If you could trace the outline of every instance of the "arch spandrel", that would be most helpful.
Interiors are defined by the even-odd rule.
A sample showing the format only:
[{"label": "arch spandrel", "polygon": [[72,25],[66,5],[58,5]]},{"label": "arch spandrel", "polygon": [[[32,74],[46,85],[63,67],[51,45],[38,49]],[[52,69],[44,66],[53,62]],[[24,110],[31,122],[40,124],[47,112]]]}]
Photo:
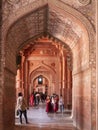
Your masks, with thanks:
[{"label": "arch spandrel", "polygon": [[[15,44],[17,44],[17,40],[18,38],[19,42],[18,42],[21,46],[26,40],[31,38],[30,30],[28,31],[27,32],[24,28],[25,24],[27,29],[31,28],[24,23],[23,26],[23,31],[21,32],[21,36],[19,34],[19,37],[22,37],[20,39],[17,37],[16,41],[15,39],[13,39],[14,32],[12,30],[12,34],[11,31],[12,29],[14,30],[17,23],[17,27],[20,21],[22,16],[24,16],[23,18],[25,18],[25,16],[30,16],[29,14],[32,14],[33,11],[37,12],[34,10],[38,9],[38,7],[43,7],[41,6],[48,8],[51,7],[54,11],[55,15],[56,14],[55,9],[57,9],[62,12],[59,14],[66,14],[66,16],[69,16],[69,18],[73,17],[72,21],[72,23],[74,19],[75,21],[74,22],[78,22],[76,23],[80,26],[80,30],[81,28],[83,32],[84,31],[88,38],[89,52],[88,51],[89,59],[89,64],[92,66],[94,66],[96,62],[95,61],[95,44],[94,45],[95,41],[94,37],[95,33],[94,30],[91,24],[86,17],[84,17],[81,13],[65,4],[57,0],[56,2],[52,1],[54,2],[48,1],[43,1],[46,3],[44,3],[39,6],[38,6],[35,8],[32,7],[32,11],[31,11],[28,9],[24,11],[23,12],[21,7],[20,13],[21,12],[25,14],[18,14],[17,12],[17,16],[14,20],[13,18],[13,22],[8,22],[7,24],[8,29],[6,30],[5,37],[6,35],[5,44],[7,39],[7,42],[11,43],[7,37],[11,33],[12,37],[12,42],[14,41]],[[52,35],[58,39],[59,39],[64,42],[72,49],[75,45],[75,43],[78,43],[78,40],[82,37],[78,37],[81,35],[76,35],[75,30],[73,33],[73,28],[74,28],[77,26],[73,27],[73,23],[72,26],[68,26],[68,24],[69,23],[71,22],[71,21],[65,20],[64,23],[65,21],[64,26],[66,22],[67,21],[67,23],[65,27],[66,29],[68,27],[68,31],[66,31],[70,34],[66,37],[66,35],[64,35],[64,30],[62,30],[61,24],[62,24],[64,19],[62,17],[61,19],[62,15],[59,16],[61,17],[58,17],[57,15],[57,20],[58,22],[56,26],[55,27],[55,29],[58,28],[58,24],[61,28],[61,33],[57,33],[55,32],[50,34]],[[45,28],[44,28],[40,31],[38,31],[38,33],[50,33],[51,28],[54,27],[54,25],[49,28],[50,25],[51,24],[44,21],[45,23]],[[50,19],[46,14],[47,18],[43,20],[49,20],[52,18],[51,14],[50,15]],[[76,39],[76,41],[74,43],[72,37],[75,37]],[[48,12],[49,14],[48,10],[47,8],[47,14]],[[18,35],[15,33],[16,37]],[[37,2],[41,2],[40,0]],[[43,8],[39,8],[41,9],[43,10]],[[23,38],[26,37],[27,39]],[[45,5],[45,6],[42,5],[46,4]],[[26,20],[27,19],[23,20],[26,21]],[[46,31],[46,32],[43,31],[47,30]],[[36,36],[34,35],[33,35],[34,37]],[[29,4],[28,7],[29,9]],[[72,45],[70,44],[73,43]],[[47,5],[48,3],[48,7]],[[51,12],[51,10],[49,11]],[[17,19],[18,17],[18,21]],[[40,30],[40,28],[38,29]],[[6,34],[7,32],[7,36]],[[65,34],[67,34],[66,32]],[[52,12],[53,14],[53,11]],[[18,27],[17,28],[18,30]]]},{"label": "arch spandrel", "polygon": [[[26,41],[31,38],[42,33],[49,33],[54,36],[58,38],[59,39],[63,39],[63,41],[67,43],[71,48],[72,45],[70,44],[76,43],[81,36],[82,31],[80,25],[77,23],[80,21],[75,21],[74,19],[70,17],[72,15],[65,13],[65,15],[61,15],[60,13],[57,15],[56,11],[59,8],[56,8],[56,10],[54,10],[49,9],[50,10],[48,13],[48,6],[44,6],[44,7],[29,14],[18,20],[10,29],[10,34],[7,35],[12,35],[16,44],[21,44],[25,41]],[[21,36],[20,38],[20,34],[21,32]],[[16,37],[17,34],[17,39]],[[46,10],[47,12],[46,14]]]},{"label": "arch spandrel", "polygon": [[[56,2],[56,5],[55,2],[52,2],[51,1],[48,3],[51,8],[51,5],[53,5],[53,7],[55,7],[57,9],[58,8],[59,10],[62,10],[63,13],[67,14],[68,16],[71,16],[72,15],[72,17],[74,17],[74,19],[78,20],[79,23],[83,23],[81,24],[82,25],[82,28],[84,26],[84,28],[86,28],[87,32],[89,36],[88,37],[89,37],[89,42],[91,40],[91,41],[95,41],[93,40],[93,37],[91,38],[92,34],[89,33],[93,32],[93,35],[94,35],[94,31],[93,28],[90,23],[82,14],[77,11],[75,9],[73,9],[72,8],[62,3],[62,2],[59,1]],[[60,18],[57,17],[57,21],[58,21],[57,26],[55,27],[55,31],[58,26],[58,23],[59,23],[60,29],[62,29],[64,27],[62,26],[62,22],[65,25],[65,28],[69,29],[70,30],[70,32],[68,31],[66,32],[66,30],[63,30],[61,31],[61,35],[59,35],[58,33],[55,32],[51,34],[53,35],[59,39],[62,39],[63,40],[63,42],[66,42],[70,46],[71,43],[73,43],[73,39],[71,40],[71,38],[70,37],[75,37],[75,39],[74,38],[75,42],[77,42],[81,34],[80,35],[76,35],[79,34],[79,31],[77,30],[77,34],[76,33],[75,31],[74,32],[72,27],[73,26],[73,23],[72,26],[70,26],[70,22],[72,22],[73,21],[73,18],[72,21],[69,20],[70,19],[70,17],[67,19],[64,18],[64,19],[63,18],[61,18],[62,16],[60,16]],[[18,21],[20,21],[20,18],[21,18],[21,14],[17,14],[19,16],[15,18],[19,18],[19,20],[17,21],[17,20],[14,21],[14,19],[13,19],[13,22],[10,23],[10,22],[7,22],[7,24],[9,27],[8,27],[9,29],[8,29],[9,30],[7,34],[9,34],[10,33],[10,30],[12,27],[16,26],[14,22],[17,21],[16,23],[18,23]],[[41,26],[42,31],[40,30],[40,28],[39,29],[40,31],[38,32],[41,33],[41,32],[44,32],[44,29],[47,29],[47,32],[51,32],[51,29],[52,27],[54,27],[54,26],[51,26],[51,28],[48,27],[50,26],[49,22],[51,22],[51,21],[49,21],[50,19],[48,18],[49,16],[47,16],[48,20],[49,21],[48,24],[46,22],[45,23],[43,23],[45,26],[47,25],[47,28],[43,27],[43,30]],[[26,31],[25,31],[23,35],[24,37],[22,37],[24,39],[24,41],[27,41],[24,39],[24,37],[26,37],[27,36],[28,37],[29,34],[29,37],[31,37],[31,35],[33,36],[34,34],[33,35],[32,34],[30,34],[30,30],[29,31],[27,31],[28,33],[25,33]],[[29,10],[26,11],[26,13],[24,12],[24,14],[26,14],[27,15],[29,13],[31,14],[31,12]],[[67,32],[69,32],[70,35],[66,38],[66,34]],[[25,22],[27,22],[27,20],[25,19],[25,22],[23,23],[23,26],[25,26]],[[33,9],[35,11],[35,8],[32,7],[32,12],[33,12]],[[22,45],[23,41],[20,40],[19,42],[21,42]],[[23,9],[21,8],[20,12],[23,12],[21,11]],[[60,4],[60,9],[58,7],[59,7],[59,4]],[[30,28],[30,26],[29,27],[27,26],[28,29]],[[63,22],[64,20],[65,19],[65,23]],[[28,18],[29,18],[29,15],[28,15]],[[53,18],[50,16],[50,18]],[[58,22],[61,21],[61,23]],[[82,30],[80,31],[80,34]],[[49,7],[47,6],[47,8]],[[54,12],[52,11],[52,13]],[[50,13],[49,11],[48,13]],[[13,25],[12,23],[14,23]],[[12,31],[12,33],[14,32]],[[70,41],[68,39],[70,39]],[[71,45],[72,47],[73,45]],[[38,7],[36,8],[37,9]],[[51,15],[51,14],[48,14]],[[43,5],[45,5],[43,4]],[[30,6],[28,5],[28,6]],[[41,6],[43,6],[41,5]],[[20,25],[22,25],[20,24]],[[79,25],[77,24],[77,25]],[[75,28],[75,26],[74,27]],[[16,29],[14,28],[14,29]],[[64,33],[66,33],[64,34]],[[40,0],[39,0],[40,1]],[[48,10],[48,9],[47,9]],[[43,14],[44,15],[44,14]],[[60,15],[60,14],[59,15]],[[20,16],[19,15],[20,15]],[[23,16],[23,15],[22,15]],[[12,19],[12,18],[11,18]],[[44,19],[45,20],[45,19]],[[47,19],[46,19],[47,20]],[[9,21],[9,20],[8,20]],[[67,21],[67,22],[66,22]],[[77,21],[76,22],[77,22]],[[11,25],[11,26],[10,26]],[[68,26],[69,26],[69,27]],[[70,29],[71,28],[71,29]],[[92,31],[91,31],[92,30]],[[21,32],[22,33],[22,32]],[[83,32],[82,32],[83,33]],[[5,33],[6,34],[6,33]],[[91,36],[90,36],[91,35]],[[28,38],[29,39],[29,38]],[[91,38],[91,39],[90,38]],[[69,43],[70,42],[70,43]]]},{"label": "arch spandrel", "polygon": [[[50,68],[44,65],[40,65],[38,66],[31,72],[29,76],[30,76],[30,82],[32,78],[32,80],[33,80],[40,75],[42,75],[48,79],[49,81],[49,72],[51,74],[52,72],[53,79],[52,77],[53,81],[55,76],[54,75],[56,74],[54,70],[53,69],[52,70],[50,66]],[[42,72],[43,70],[43,74]]]},{"label": "arch spandrel", "polygon": [[55,70],[52,68],[46,65],[42,64],[38,65],[35,69],[34,67],[34,71],[33,69],[31,73],[30,74],[30,78],[31,76],[31,75],[35,73],[40,70],[43,70],[49,72],[49,71],[54,74],[56,74]]},{"label": "arch spandrel", "polygon": [[[89,110],[91,110],[93,107],[93,111],[91,111],[90,117],[92,128],[90,129],[94,129],[93,122],[96,122],[96,116],[95,118],[96,108],[95,110],[96,103],[94,102],[96,98],[96,93],[92,93],[95,92],[96,92],[96,84],[94,81],[96,80],[95,73],[96,75],[96,70],[95,65],[96,67],[96,61],[95,56],[96,58],[95,41],[95,32],[93,27],[88,19],[81,14],[81,13],[65,4],[57,0],[52,2],[51,0],[46,1],[46,0],[42,3],[42,0],[38,0],[36,3],[36,6],[28,4],[28,5],[18,10],[8,18],[8,21],[5,21],[4,25],[3,23],[3,31],[4,37],[3,41],[6,46],[9,44],[10,46],[11,44],[11,43],[9,39],[7,39],[7,36],[11,33],[11,29],[15,30],[14,29],[16,23],[17,25],[23,15],[25,18],[25,15],[30,13],[42,6],[48,4],[50,7],[51,5],[55,8],[59,8],[58,9],[63,11],[61,11],[62,13],[60,14],[67,13],[69,17],[70,16],[73,16],[74,18],[72,21],[75,19],[79,26],[81,24],[80,30],[81,29],[83,29],[86,33],[87,38],[88,40],[87,42],[89,49],[87,52],[89,56],[88,58],[90,66],[88,66],[90,74],[89,78],[85,78],[88,76],[85,70],[84,71],[84,75],[81,79],[79,76],[79,73],[76,73],[73,75],[74,79],[73,88],[75,85],[75,90],[77,86],[78,87],[81,87],[81,84],[82,80],[85,81],[85,85],[84,83],[82,87],[87,88],[84,86],[87,86],[87,81],[86,79],[90,80],[89,89],[91,90],[89,94],[90,96],[90,101],[88,98],[88,102],[90,106]],[[59,33],[55,32],[50,35],[52,35],[57,38],[64,41],[62,42],[66,42],[67,45],[70,46],[71,41],[72,43],[72,39],[70,39],[69,40],[67,36],[65,40],[64,37],[62,33],[63,32],[62,30],[60,35],[59,36],[60,31]],[[29,31],[23,30],[22,29],[21,36],[16,35],[17,38],[21,38],[23,39],[18,42],[21,46],[23,42],[28,39],[23,38],[26,37],[29,39],[31,35]],[[58,22],[56,26],[55,27],[55,31],[58,26],[59,25],[61,29],[63,29],[61,25],[62,21],[62,19],[61,18],[57,18],[57,20]],[[49,29],[47,28],[46,27],[50,26],[50,23],[46,24],[45,23],[45,30],[50,32],[50,27]],[[14,40],[16,44],[17,43],[17,39],[15,40],[13,39],[13,35],[17,34],[12,33],[12,43]],[[71,25],[71,30],[69,28],[70,36],[73,29]],[[80,57],[78,57],[79,61],[81,65],[80,67],[82,68],[82,65],[80,61],[81,61]],[[78,44],[83,50],[83,48],[79,42],[75,42],[80,44]],[[85,97],[84,95],[79,95],[84,98],[83,102],[84,100],[85,102]],[[83,70],[80,70],[80,75],[82,75]],[[76,59],[74,60],[78,67],[78,65],[76,62]],[[81,80],[79,81],[81,82],[77,82],[77,79]],[[86,117],[82,117],[85,119],[82,121],[85,121]],[[6,40],[9,43],[7,44],[6,45]],[[76,116],[80,115],[78,114],[80,113],[76,113],[77,114]],[[50,20],[48,18],[48,16],[46,20]],[[75,51],[73,48],[73,52],[75,53]],[[78,75],[78,78],[76,77],[77,78],[74,77]],[[38,33],[45,31],[43,30]],[[26,26],[27,28],[28,30],[28,26]],[[77,97],[76,97],[78,101],[79,101]],[[54,26],[54,25],[52,26],[53,28]],[[8,59],[10,58],[8,57],[7,57]],[[86,95],[85,91],[83,94],[85,93]],[[77,106],[74,107],[78,108],[77,107]],[[60,24],[58,24],[59,23],[60,21]],[[74,36],[73,34],[72,37]],[[76,34],[75,37],[77,36]],[[77,49],[78,51],[78,46]],[[82,115],[84,114],[83,112]],[[5,28],[6,26],[6,30]],[[85,80],[83,80],[84,78]],[[75,96],[77,96],[76,94]],[[84,103],[83,105],[85,105]],[[39,3],[41,4],[38,4]],[[9,49],[10,51],[10,48]],[[75,116],[75,113],[74,114]],[[77,122],[77,119],[76,120]]]}]

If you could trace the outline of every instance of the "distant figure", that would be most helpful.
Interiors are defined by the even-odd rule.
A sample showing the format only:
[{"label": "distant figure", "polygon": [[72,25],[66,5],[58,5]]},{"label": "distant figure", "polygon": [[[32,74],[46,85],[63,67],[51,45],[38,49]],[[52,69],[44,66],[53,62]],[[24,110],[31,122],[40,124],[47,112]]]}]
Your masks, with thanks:
[{"label": "distant figure", "polygon": [[52,95],[51,99],[52,111],[53,113],[54,111],[55,101],[53,96]]},{"label": "distant figure", "polygon": [[57,112],[58,111],[58,107],[59,97],[57,94],[54,99],[54,112]]},{"label": "distant figure", "polygon": [[33,106],[34,104],[34,95],[33,92],[30,96],[29,102],[30,106]]},{"label": "distant figure", "polygon": [[46,111],[47,113],[51,112],[51,101],[49,96],[47,96],[46,101]]},{"label": "distant figure", "polygon": [[24,115],[26,123],[28,123],[27,114],[27,105],[23,96],[21,92],[18,94],[17,103],[17,108],[19,111],[19,116],[21,125],[22,123],[22,113]]},{"label": "distant figure", "polygon": [[38,91],[35,96],[36,98],[36,105],[39,105],[40,99],[40,93]]},{"label": "distant figure", "polygon": [[60,95],[59,104],[60,112],[63,112],[64,110],[64,101],[62,95]]}]

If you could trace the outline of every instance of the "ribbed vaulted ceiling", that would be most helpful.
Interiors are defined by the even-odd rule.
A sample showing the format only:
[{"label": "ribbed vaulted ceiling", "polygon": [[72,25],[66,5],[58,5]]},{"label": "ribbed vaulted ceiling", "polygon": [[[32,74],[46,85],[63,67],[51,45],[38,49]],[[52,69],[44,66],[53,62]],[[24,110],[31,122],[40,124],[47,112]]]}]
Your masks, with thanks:
[{"label": "ribbed vaulted ceiling", "polygon": [[10,29],[8,36],[8,40],[10,43],[14,41],[17,47],[23,46],[28,40],[37,38],[44,35],[49,35],[53,36],[53,37],[63,41],[68,44],[71,48],[79,39],[81,37],[82,31],[80,26],[71,15],[66,12],[66,13],[61,10],[51,6],[46,5],[28,14],[27,14],[23,17],[14,23],[14,24]]}]

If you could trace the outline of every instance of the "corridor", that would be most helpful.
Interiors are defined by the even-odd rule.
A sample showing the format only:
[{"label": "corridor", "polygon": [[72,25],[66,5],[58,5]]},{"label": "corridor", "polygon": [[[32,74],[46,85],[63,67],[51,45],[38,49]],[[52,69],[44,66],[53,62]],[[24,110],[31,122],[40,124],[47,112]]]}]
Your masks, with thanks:
[{"label": "corridor", "polygon": [[57,129],[62,130],[75,130],[75,128],[73,126],[73,122],[71,118],[71,111],[69,110],[64,110],[64,113],[60,113],[59,109],[57,113],[48,113],[48,115],[45,111],[45,103],[43,104],[44,103],[40,103],[39,106],[38,106],[31,108],[31,106],[27,112],[29,124],[25,124],[24,117],[23,118],[23,123],[21,126],[19,123],[19,119],[20,118],[16,117],[16,123],[15,121],[16,127],[22,128],[21,127],[27,128],[25,127],[30,127],[30,128],[32,127],[43,128],[41,129],[45,128],[45,129],[46,130],[46,128],[48,129],[53,129],[53,130]]},{"label": "corridor", "polygon": [[[98,22],[97,14],[98,10],[98,0],[0,0],[0,9],[1,13],[0,18],[0,30],[1,34],[0,41],[0,104],[0,130],[77,130],[98,130],[98,74],[98,30],[97,26]],[[41,104],[37,107],[29,108],[27,111],[28,119],[29,123],[25,125],[25,121],[23,117],[23,124],[19,124],[19,117],[16,117],[15,114],[16,100],[20,91],[26,99],[26,103],[29,104],[30,95],[34,92],[40,93],[51,96],[55,94],[59,96],[62,95],[64,102],[64,106],[65,110],[64,113],[56,112],[58,113],[46,113],[45,108],[45,104]],[[71,116],[71,112],[66,109],[72,109],[72,118]]]}]

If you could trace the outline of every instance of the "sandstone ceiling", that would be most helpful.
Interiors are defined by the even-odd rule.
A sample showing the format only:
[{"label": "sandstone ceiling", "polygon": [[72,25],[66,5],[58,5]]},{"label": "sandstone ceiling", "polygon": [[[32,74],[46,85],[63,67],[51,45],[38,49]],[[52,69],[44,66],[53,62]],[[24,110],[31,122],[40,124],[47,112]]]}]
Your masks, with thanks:
[{"label": "sandstone ceiling", "polygon": [[[27,45],[23,47],[22,51],[19,52],[21,53],[21,52],[25,55],[30,56],[57,56],[59,52],[59,50],[56,46],[56,45],[53,44],[53,42],[48,40],[48,38],[44,37],[46,38],[40,38],[40,40],[32,42],[33,43],[27,44]],[[43,40],[44,39],[46,40]]]},{"label": "sandstone ceiling", "polygon": [[65,43],[71,48],[76,44],[81,37],[82,35],[83,29],[82,31],[81,23],[77,20],[70,14],[66,13],[59,9],[50,5],[51,6],[46,5],[42,7],[28,14],[27,14],[23,17],[14,23],[14,25],[10,28],[9,32],[8,37],[7,36],[9,42],[12,43],[14,42],[18,48],[22,48],[26,43],[29,43],[26,41],[34,40],[42,36],[48,36],[53,38],[54,39],[60,40]]}]

